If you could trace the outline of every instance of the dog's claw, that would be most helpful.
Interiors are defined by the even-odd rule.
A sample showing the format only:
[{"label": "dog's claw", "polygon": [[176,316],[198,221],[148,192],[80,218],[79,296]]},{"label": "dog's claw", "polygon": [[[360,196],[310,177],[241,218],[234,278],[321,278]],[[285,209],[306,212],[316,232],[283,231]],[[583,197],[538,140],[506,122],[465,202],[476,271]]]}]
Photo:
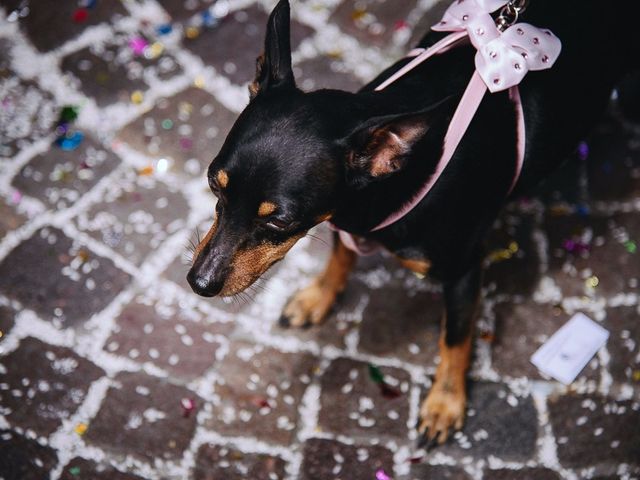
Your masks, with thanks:
[{"label": "dog's claw", "polygon": [[421,449],[422,448],[428,443],[428,439],[425,432],[425,434],[420,434],[417,441],[416,446],[417,449]]},{"label": "dog's claw", "polygon": [[280,327],[284,328],[288,328],[291,326],[289,317],[283,314],[283,315],[280,316],[278,323]]},{"label": "dog's claw", "polygon": [[440,432],[436,432],[436,435],[433,436],[426,445],[425,448],[426,452],[428,453],[432,450],[437,446],[440,445],[445,442],[440,442],[438,439],[440,435]]}]

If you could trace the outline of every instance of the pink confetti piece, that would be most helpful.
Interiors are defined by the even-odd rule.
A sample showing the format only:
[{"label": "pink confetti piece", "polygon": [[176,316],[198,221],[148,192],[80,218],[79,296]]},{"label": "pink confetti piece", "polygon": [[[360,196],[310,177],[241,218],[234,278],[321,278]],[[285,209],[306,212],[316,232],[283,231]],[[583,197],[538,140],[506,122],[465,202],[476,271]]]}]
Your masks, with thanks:
[{"label": "pink confetti piece", "polygon": [[376,480],[392,480],[392,478],[388,475],[386,473],[383,469],[380,469],[376,471]]},{"label": "pink confetti piece", "polygon": [[188,418],[193,410],[195,409],[195,403],[193,399],[187,398],[182,398],[181,401],[181,405],[183,409],[183,416],[184,418]]},{"label": "pink confetti piece", "polygon": [[145,48],[148,46],[148,42],[143,38],[138,36],[130,40],[129,45],[129,46],[135,55],[143,55],[144,53]]},{"label": "pink confetti piece", "polygon": [[12,203],[16,205],[19,204],[22,199],[22,193],[18,190],[14,190],[11,197]]}]

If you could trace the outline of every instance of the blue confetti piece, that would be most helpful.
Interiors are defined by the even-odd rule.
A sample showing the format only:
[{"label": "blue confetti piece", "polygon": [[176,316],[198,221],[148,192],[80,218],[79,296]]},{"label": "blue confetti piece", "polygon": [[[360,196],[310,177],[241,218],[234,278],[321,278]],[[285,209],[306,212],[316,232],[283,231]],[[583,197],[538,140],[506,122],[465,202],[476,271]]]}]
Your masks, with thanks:
[{"label": "blue confetti piece", "polygon": [[172,25],[168,23],[166,24],[162,24],[156,27],[156,32],[160,35],[166,35],[172,32]]},{"label": "blue confetti piece", "polygon": [[209,10],[206,10],[201,13],[202,23],[207,27],[213,27],[217,25],[218,23],[218,18],[213,15]]},{"label": "blue confetti piece", "polygon": [[590,211],[589,207],[585,205],[579,205],[577,208],[577,212],[579,216],[584,216],[582,217],[589,215]]},{"label": "blue confetti piece", "polygon": [[57,137],[56,143],[62,150],[67,151],[72,151],[78,148],[84,139],[84,135],[80,132],[76,132],[63,136]]}]

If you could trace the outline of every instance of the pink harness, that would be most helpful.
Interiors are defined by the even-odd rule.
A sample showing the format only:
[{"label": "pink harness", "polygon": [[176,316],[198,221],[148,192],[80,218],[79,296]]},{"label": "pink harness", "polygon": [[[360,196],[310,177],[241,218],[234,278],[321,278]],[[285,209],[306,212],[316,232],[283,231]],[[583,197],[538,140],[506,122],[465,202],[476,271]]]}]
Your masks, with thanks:
[{"label": "pink harness", "polygon": [[[453,32],[427,49],[415,49],[407,56],[415,58],[378,86],[375,90],[380,91],[393,83],[434,55],[443,53],[468,39],[477,50],[475,57],[476,69],[460,101],[445,135],[442,155],[431,177],[411,199],[370,231],[375,231],[385,228],[406,216],[431,190],[449,163],[468,128],[487,90],[493,93],[508,90],[517,112],[517,162],[514,176],[508,194],[513,190],[519,178],[523,165],[525,150],[525,124],[518,85],[529,70],[543,70],[552,67],[561,52],[561,42],[550,30],[538,28],[526,23],[516,23],[502,32],[490,14],[507,4],[506,0],[456,0],[447,10],[441,22],[431,28],[436,31]],[[342,243],[349,248],[362,255],[372,254],[380,248],[376,245],[338,229]]]}]

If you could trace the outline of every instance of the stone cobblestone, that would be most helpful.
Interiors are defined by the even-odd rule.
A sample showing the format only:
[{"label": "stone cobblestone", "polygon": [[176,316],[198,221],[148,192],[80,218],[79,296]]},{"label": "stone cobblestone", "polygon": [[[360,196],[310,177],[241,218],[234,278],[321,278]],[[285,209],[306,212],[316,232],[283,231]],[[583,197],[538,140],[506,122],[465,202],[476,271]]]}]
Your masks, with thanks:
[{"label": "stone cobblestone", "polygon": [[102,370],[85,359],[79,357],[69,349],[52,346],[32,338],[22,340],[19,349],[2,359],[3,370],[7,372],[0,375],[0,403],[3,415],[12,425],[33,431],[40,435],[46,436],[52,433],[77,410],[86,396],[89,385],[103,375]]},{"label": "stone cobblestone", "polygon": [[201,480],[214,480],[221,478],[232,480],[241,480],[249,478],[257,480],[280,480],[285,478],[285,462],[280,458],[266,455],[246,454],[239,450],[213,445],[204,445],[199,448],[196,458],[196,464],[193,470],[194,479]]},{"label": "stone cobblestone", "polygon": [[164,380],[137,373],[121,373],[114,380],[115,384],[108,391],[102,406],[91,423],[84,437],[88,443],[97,445],[117,455],[132,455],[152,462],[157,459],[174,460],[181,458],[182,454],[189,444],[196,426],[195,414],[185,415],[181,404],[183,399],[189,399],[201,408],[202,402],[195,394]]},{"label": "stone cobblestone", "polygon": [[0,264],[0,292],[13,299],[20,301],[24,307],[33,309],[44,318],[65,325],[73,325],[88,320],[90,316],[102,310],[129,282],[130,276],[116,268],[111,260],[94,255],[82,246],[65,235],[61,230],[46,227],[35,232],[33,236],[13,250]]},{"label": "stone cobblestone", "polygon": [[[191,254],[186,245],[207,232],[216,204],[203,175],[248,99],[247,87],[263,45],[266,19],[276,0],[82,0],[75,2],[0,0],[0,479],[219,480],[361,480],[640,479],[640,341],[638,285],[640,266],[640,128],[621,117],[617,102],[586,141],[589,155],[573,155],[536,190],[506,207],[488,240],[482,305],[468,390],[469,404],[465,426],[443,446],[428,452],[415,446],[417,412],[439,362],[437,346],[442,309],[441,286],[402,270],[389,255],[362,258],[325,325],[299,331],[281,328],[276,321],[287,298],[322,269],[329,250],[330,230],[324,225],[300,242],[247,298],[205,300],[194,296],[185,281]],[[292,5],[293,68],[301,89],[336,88],[355,91],[382,68],[408,50],[441,15],[449,0],[298,0]],[[586,313],[610,332],[609,340],[572,384],[566,387],[540,374],[529,360],[533,352],[576,312]],[[80,108],[75,127],[85,135],[77,149],[65,151],[56,144],[56,122],[64,106]],[[382,389],[372,378],[370,367],[380,368],[388,387]]]}]

